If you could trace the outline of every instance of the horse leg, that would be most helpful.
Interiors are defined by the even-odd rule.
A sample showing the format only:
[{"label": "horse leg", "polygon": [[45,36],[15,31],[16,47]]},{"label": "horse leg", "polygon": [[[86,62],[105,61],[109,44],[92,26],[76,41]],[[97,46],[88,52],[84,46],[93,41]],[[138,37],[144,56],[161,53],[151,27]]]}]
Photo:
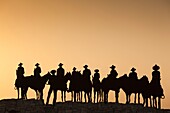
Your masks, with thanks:
[{"label": "horse leg", "polygon": [[104,91],[101,91],[101,97],[103,103],[104,101]]},{"label": "horse leg", "polygon": [[86,104],[86,92],[84,92],[84,96],[85,102]]},{"label": "horse leg", "polygon": [[41,90],[40,95],[40,100],[43,100],[43,90]]},{"label": "horse leg", "polygon": [[162,98],[158,97],[158,109],[161,109],[161,99]]},{"label": "horse leg", "polygon": [[142,103],[143,107],[144,107],[146,103],[146,99],[148,98],[146,98],[143,96],[142,95],[143,99],[143,105]]},{"label": "horse leg", "polygon": [[140,104],[140,93],[138,93],[138,104]]},{"label": "horse leg", "polygon": [[94,103],[95,103],[96,91],[94,89]]},{"label": "horse leg", "polygon": [[118,101],[119,95],[119,91],[115,91],[116,103],[119,103],[119,99]]},{"label": "horse leg", "polygon": [[50,89],[49,89],[47,98],[46,105],[48,105],[50,97],[52,92],[52,88],[50,86]]},{"label": "horse leg", "polygon": [[92,89],[90,92],[90,102],[92,102]]},{"label": "horse leg", "polygon": [[129,97],[127,93],[126,96],[126,104],[129,104]]},{"label": "horse leg", "polygon": [[61,99],[63,103],[63,91],[61,91]]},{"label": "horse leg", "polygon": [[135,92],[134,102],[136,105],[136,94]]},{"label": "horse leg", "polygon": [[77,92],[77,100],[79,103],[80,99],[80,92]]},{"label": "horse leg", "polygon": [[153,107],[154,106],[152,102],[152,98],[150,97],[149,96],[150,103],[150,107]]},{"label": "horse leg", "polygon": [[91,92],[86,93],[89,95],[87,95],[88,97],[88,102],[91,102]]},{"label": "horse leg", "polygon": [[157,98],[155,96],[155,107],[157,108],[158,107],[157,104]]},{"label": "horse leg", "polygon": [[74,93],[74,100],[72,101],[76,102],[76,90]]},{"label": "horse leg", "polygon": [[57,90],[55,90],[57,89],[53,90],[54,96],[53,101],[53,105],[55,105],[57,97]]},{"label": "horse leg", "polygon": [[99,101],[99,91],[97,91],[97,104]]},{"label": "horse leg", "polygon": [[18,98],[19,100],[19,95],[20,95],[19,91],[19,87],[17,87],[17,92]]},{"label": "horse leg", "polygon": [[64,101],[66,101],[66,91],[64,91]]},{"label": "horse leg", "polygon": [[71,100],[73,103],[73,92],[75,91],[71,91]]},{"label": "horse leg", "polygon": [[156,103],[155,105],[156,101],[155,103],[156,100],[156,97],[153,97],[153,107],[156,107]]},{"label": "horse leg", "polygon": [[148,98],[146,98],[146,107],[148,107]]},{"label": "horse leg", "polygon": [[130,93],[129,96],[129,104],[131,101],[131,97],[130,99],[131,95]]}]

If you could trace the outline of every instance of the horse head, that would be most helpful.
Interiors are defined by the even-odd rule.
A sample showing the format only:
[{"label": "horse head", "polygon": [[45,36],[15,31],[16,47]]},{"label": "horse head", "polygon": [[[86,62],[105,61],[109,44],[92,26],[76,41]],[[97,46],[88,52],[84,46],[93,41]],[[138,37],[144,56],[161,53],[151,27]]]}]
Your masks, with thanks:
[{"label": "horse head", "polygon": [[49,79],[51,75],[49,71],[48,73],[41,77],[44,81],[46,83]]},{"label": "horse head", "polygon": [[140,79],[139,80],[139,81],[143,82],[147,83],[145,82],[149,83],[148,77],[145,75]]},{"label": "horse head", "polygon": [[117,79],[120,81],[127,81],[128,77],[127,74],[125,74],[123,75]]},{"label": "horse head", "polygon": [[71,79],[71,73],[69,72],[68,71],[64,77],[65,77],[65,81],[66,79],[67,81]]}]

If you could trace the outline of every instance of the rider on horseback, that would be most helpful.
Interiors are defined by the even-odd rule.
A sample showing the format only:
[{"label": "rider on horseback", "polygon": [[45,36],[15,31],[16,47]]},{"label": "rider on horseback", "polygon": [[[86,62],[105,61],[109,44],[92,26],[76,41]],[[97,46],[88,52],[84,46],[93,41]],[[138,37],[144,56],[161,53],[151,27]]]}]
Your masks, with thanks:
[{"label": "rider on horseback", "polygon": [[117,71],[114,69],[117,68],[113,65],[109,68],[111,68],[110,75],[109,73],[108,78],[112,77],[110,78],[116,78],[118,75]]},{"label": "rider on horseback", "polygon": [[137,74],[135,71],[137,70],[133,67],[131,70],[130,74],[129,75],[130,80],[133,82],[137,82],[138,79]]},{"label": "rider on horseback", "polygon": [[58,65],[59,67],[57,70],[57,77],[60,77],[58,78],[63,77],[64,77],[65,71],[62,66],[64,65],[61,63]]},{"label": "rider on horseback", "polygon": [[16,71],[17,79],[22,79],[24,77],[24,73],[25,73],[23,66],[22,68],[23,63],[21,63],[17,66],[19,66],[17,70]]},{"label": "rider on horseback", "polygon": [[76,83],[80,81],[77,81],[77,74],[76,67],[74,67],[72,72],[72,76],[71,76],[69,88],[68,92],[70,92],[76,87],[78,86],[75,86],[75,82]]},{"label": "rider on horseback", "polygon": [[34,70],[34,76],[37,78],[42,77],[40,76],[41,70],[40,66],[39,68],[39,63],[37,63],[35,64],[36,68]]},{"label": "rider on horseback", "polygon": [[160,70],[159,72],[160,67],[156,65],[154,66],[153,67],[154,72],[153,70],[152,74],[152,79],[150,85],[151,83],[151,87],[155,90],[152,91],[156,92],[154,93],[160,96],[164,96],[163,93],[163,89],[160,82],[161,79],[160,74]]},{"label": "rider on horseback", "polygon": [[91,72],[89,68],[88,70],[88,65],[85,65],[84,68],[85,68],[83,72],[83,76],[89,80],[90,80],[90,78]]},{"label": "rider on horseback", "polygon": [[[24,98],[24,92],[22,86],[22,82],[24,77],[24,73],[25,73],[23,66],[22,68],[23,63],[21,63],[17,66],[19,66],[16,71],[17,78],[15,82],[15,86],[19,88],[20,86],[21,88],[21,98]],[[18,90],[19,90],[19,89],[18,88]],[[19,97],[18,96],[18,98],[19,98]]]},{"label": "rider on horseback", "polygon": [[95,82],[101,83],[100,82],[99,78],[100,78],[99,70],[97,69],[93,70],[95,71],[94,76],[92,81]]}]

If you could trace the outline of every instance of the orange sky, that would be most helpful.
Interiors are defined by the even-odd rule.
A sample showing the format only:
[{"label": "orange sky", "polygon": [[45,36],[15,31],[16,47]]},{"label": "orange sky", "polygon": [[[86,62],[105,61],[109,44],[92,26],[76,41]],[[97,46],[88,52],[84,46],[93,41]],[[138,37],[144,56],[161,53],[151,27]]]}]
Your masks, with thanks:
[{"label": "orange sky", "polygon": [[[26,0],[1,0],[0,3],[0,75],[0,91],[1,89],[0,97],[1,99],[8,98],[17,98],[16,92],[14,89],[14,81],[16,77],[15,72],[19,62],[23,62],[27,76],[33,74],[33,71],[35,63],[39,62],[42,69],[42,75],[53,69],[57,69],[59,63],[62,62],[66,71],[71,71],[75,65],[79,70],[83,70],[83,65],[88,64],[93,74],[95,68],[99,68],[102,78],[106,76],[110,71],[109,67],[114,64],[120,76],[125,73],[129,73],[131,68],[136,67],[139,78],[140,78],[145,74],[151,79],[152,66],[158,64],[161,68],[161,75],[162,79],[161,82],[165,92],[166,99],[162,101],[163,108],[170,108],[169,82],[170,78],[169,76],[170,72],[169,68],[170,66],[169,62],[170,54],[169,50],[170,48],[170,1],[166,0],[118,0]],[[120,101],[125,102],[125,96],[123,92],[120,93]],[[28,96],[30,98],[35,97],[35,93],[30,89]],[[48,90],[48,86],[46,86],[44,99],[45,98]],[[111,97],[114,95],[111,91],[110,102],[115,100]]]}]

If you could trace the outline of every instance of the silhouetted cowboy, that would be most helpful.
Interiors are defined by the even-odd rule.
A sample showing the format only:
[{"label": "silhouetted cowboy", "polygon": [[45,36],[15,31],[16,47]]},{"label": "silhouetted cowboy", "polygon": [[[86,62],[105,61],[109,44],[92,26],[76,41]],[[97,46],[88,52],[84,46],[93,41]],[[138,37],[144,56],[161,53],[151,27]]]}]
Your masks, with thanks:
[{"label": "silhouetted cowboy", "polygon": [[41,70],[40,66],[39,68],[39,63],[37,63],[35,64],[36,68],[34,70],[34,76],[37,78],[42,76],[40,76]]},{"label": "silhouetted cowboy", "polygon": [[157,71],[161,68],[159,66],[155,65],[154,67],[153,65],[153,69],[154,71],[152,73],[152,80],[155,80],[156,83],[154,84],[160,85],[160,81],[161,79],[160,75],[160,71]]},{"label": "silhouetted cowboy", "polygon": [[94,76],[94,78],[92,79],[99,80],[100,76],[99,71],[98,69],[93,70],[95,71]]},{"label": "silhouetted cowboy", "polygon": [[156,65],[154,66],[153,67],[154,72],[153,70],[152,74],[152,79],[150,85],[153,90],[153,92],[151,92],[158,96],[163,96],[163,89],[160,82],[161,79],[160,74],[160,70],[159,72],[160,67]]},{"label": "silhouetted cowboy", "polygon": [[[76,67],[74,67],[72,72],[72,76],[71,76],[69,88],[68,92],[71,92],[75,87],[75,82],[79,82],[75,80],[77,79],[77,74]],[[76,85],[76,87],[77,87],[77,86]]]},{"label": "silhouetted cowboy", "polygon": [[100,92],[101,86],[99,78],[100,78],[99,70],[97,69],[93,70],[95,71],[94,76],[92,80],[93,81],[94,95],[94,102],[95,104],[96,92],[97,94],[97,104],[99,100],[100,99],[98,99],[100,95],[101,97],[100,93],[101,94]]},{"label": "silhouetted cowboy", "polygon": [[132,81],[133,80],[137,81],[138,79],[136,71],[135,73],[136,69],[134,67],[130,70],[132,71],[129,73],[129,77]]},{"label": "silhouetted cowboy", "polygon": [[23,66],[22,68],[23,63],[21,63],[17,66],[19,66],[16,71],[17,79],[22,79],[24,77],[24,73],[25,73]]},{"label": "silhouetted cowboy", "polygon": [[[24,94],[23,83],[24,74],[25,72],[23,66],[22,68],[23,63],[21,63],[17,66],[19,66],[16,71],[17,78],[15,82],[15,86],[17,87],[18,92],[19,92],[19,88],[21,88],[21,98],[23,99],[24,98]],[[19,93],[18,94],[18,100],[19,98]]]},{"label": "silhouetted cowboy", "polygon": [[56,96],[57,90],[55,86],[56,82],[56,74],[55,76],[56,70],[52,70],[51,73],[52,75],[49,79],[48,85],[49,84],[50,85],[50,89],[49,89],[47,98],[46,105],[50,102],[49,101],[52,91],[53,91],[54,96],[53,101],[53,105],[55,105],[56,101]]},{"label": "silhouetted cowboy", "polygon": [[114,69],[117,68],[113,65],[109,68],[111,68],[110,74],[108,75],[109,79],[111,77],[116,78],[118,75],[117,71]]},{"label": "silhouetted cowboy", "polygon": [[60,77],[58,78],[63,77],[64,77],[65,71],[62,66],[64,65],[61,63],[58,65],[59,67],[57,70],[57,77]]},{"label": "silhouetted cowboy", "polygon": [[83,76],[89,80],[90,80],[91,72],[89,68],[88,70],[88,65],[85,65],[84,68],[85,68],[83,72]]}]

